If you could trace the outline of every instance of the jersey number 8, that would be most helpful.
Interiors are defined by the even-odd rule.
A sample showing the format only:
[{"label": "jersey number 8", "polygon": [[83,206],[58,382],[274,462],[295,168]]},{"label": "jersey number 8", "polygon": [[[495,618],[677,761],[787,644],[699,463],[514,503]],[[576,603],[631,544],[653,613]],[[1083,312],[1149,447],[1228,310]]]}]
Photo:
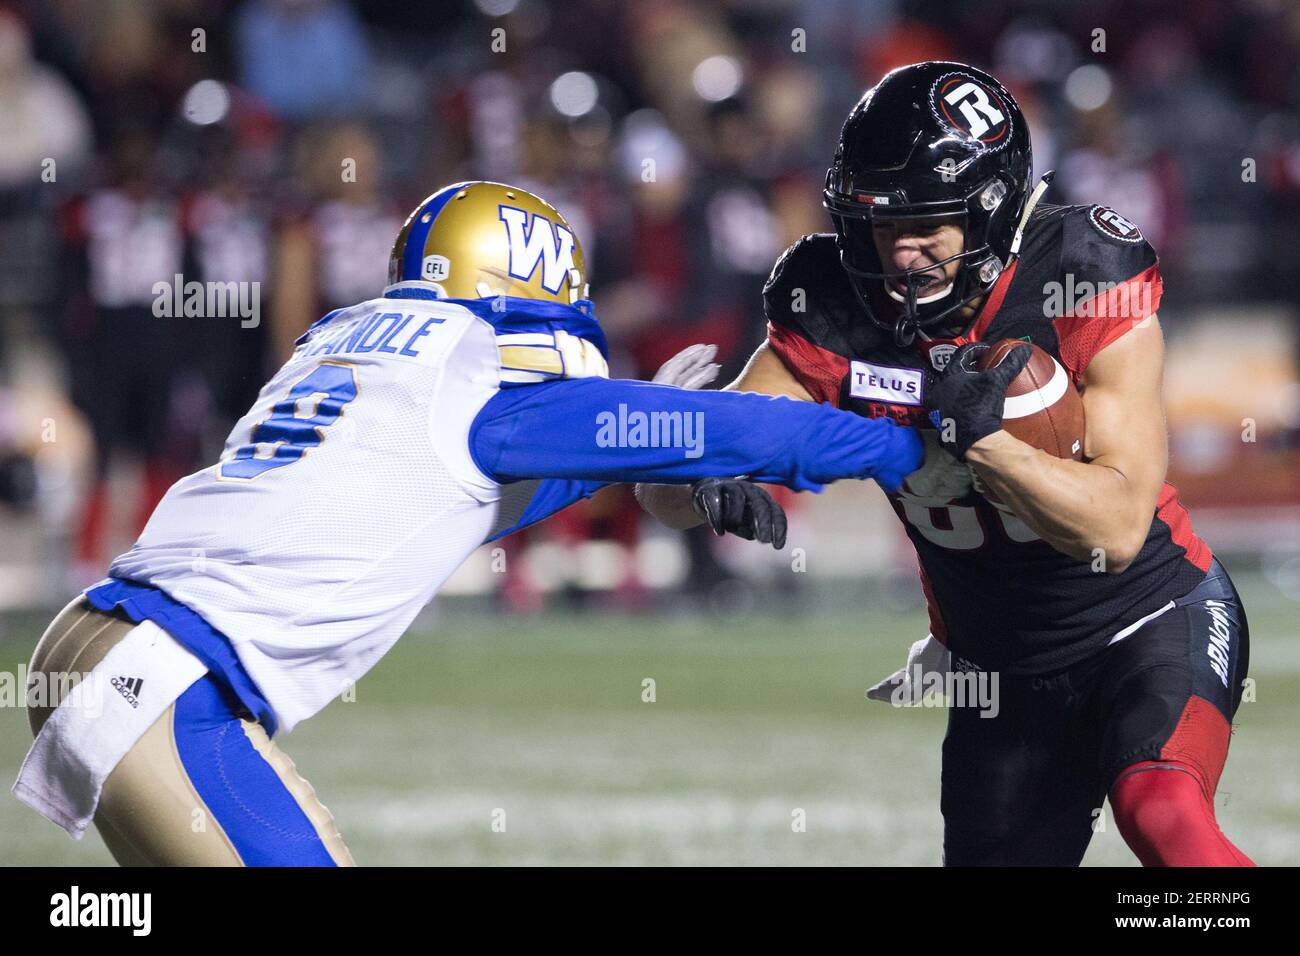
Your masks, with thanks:
[{"label": "jersey number 8", "polygon": [[301,459],[307,449],[319,445],[324,437],[322,430],[335,422],[348,404],[357,399],[358,389],[354,366],[339,363],[325,362],[290,388],[287,396],[273,407],[271,415],[252,430],[251,443],[240,446],[231,458],[218,466],[217,475],[219,479],[252,480],[269,470],[285,466]]},{"label": "jersey number 8", "polygon": [[[959,551],[974,550],[983,547],[986,541],[985,527],[975,507],[949,504],[946,500],[923,498],[903,493],[897,496],[903,516],[923,537],[942,548]],[[990,506],[990,510],[998,517],[1003,534],[1012,542],[1023,543],[1041,540],[1038,535],[1014,515],[995,506]]]}]

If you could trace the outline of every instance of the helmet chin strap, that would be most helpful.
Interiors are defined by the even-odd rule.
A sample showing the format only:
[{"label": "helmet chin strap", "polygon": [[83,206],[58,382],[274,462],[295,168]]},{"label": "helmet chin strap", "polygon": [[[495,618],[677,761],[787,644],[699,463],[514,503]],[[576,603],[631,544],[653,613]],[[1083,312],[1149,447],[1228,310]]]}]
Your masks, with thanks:
[{"label": "helmet chin strap", "polygon": [[1033,211],[1055,177],[1055,170],[1049,170],[1041,177],[1040,181],[1031,193],[1026,202],[1024,209],[1017,226],[1010,249],[1010,258],[1014,259],[1018,255],[1024,232]]},{"label": "helmet chin strap", "polygon": [[[953,294],[957,284],[955,279],[939,292],[923,298],[916,296],[913,289],[910,300],[886,288],[887,294],[901,304],[903,308],[894,325],[893,334],[895,343],[901,347],[908,347],[918,338],[924,342],[935,341],[934,337],[921,328],[918,306],[934,303]],[[960,316],[961,310],[957,305],[942,314],[950,312]],[[945,338],[960,333],[941,330],[941,337]],[[984,293],[979,293],[959,305],[965,305],[974,299],[980,298]]]},{"label": "helmet chin strap", "polygon": [[915,287],[910,280],[909,273],[906,296],[892,287],[887,279],[883,284],[886,295],[903,306],[902,313],[897,319],[893,332],[894,342],[900,347],[909,347],[918,336],[925,338],[919,326],[920,314],[920,307],[938,302],[950,296],[955,290],[957,283],[955,278],[934,293],[926,296],[919,296]]}]

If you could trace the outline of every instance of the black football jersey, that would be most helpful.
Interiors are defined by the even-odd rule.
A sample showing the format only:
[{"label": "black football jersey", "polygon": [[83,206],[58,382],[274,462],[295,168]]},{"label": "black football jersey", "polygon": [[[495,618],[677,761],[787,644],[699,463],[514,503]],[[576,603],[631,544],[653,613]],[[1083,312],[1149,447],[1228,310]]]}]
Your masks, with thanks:
[{"label": "black football jersey", "polygon": [[[1019,256],[991,288],[968,335],[955,339],[920,339],[905,348],[867,319],[839,259],[833,234],[810,235],[799,240],[780,257],[763,292],[770,345],[813,398],[868,417],[887,416],[901,423],[931,429],[923,401],[925,370],[941,369],[958,345],[975,340],[1027,339],[1054,356],[1078,386],[1091,357],[1158,309],[1162,287],[1156,254],[1134,225],[1105,206],[1038,206],[1028,223]],[[1065,668],[1095,653],[1131,625],[1193,589],[1204,577],[1212,558],[1209,548],[1196,536],[1171,484],[1164,484],[1145,544],[1132,564],[1120,574],[1098,573],[1090,564],[1057,552],[1005,508],[995,507],[973,488],[957,498],[924,497],[905,487],[889,497],[917,551],[933,632],[957,657],[983,668],[1037,674]]]}]

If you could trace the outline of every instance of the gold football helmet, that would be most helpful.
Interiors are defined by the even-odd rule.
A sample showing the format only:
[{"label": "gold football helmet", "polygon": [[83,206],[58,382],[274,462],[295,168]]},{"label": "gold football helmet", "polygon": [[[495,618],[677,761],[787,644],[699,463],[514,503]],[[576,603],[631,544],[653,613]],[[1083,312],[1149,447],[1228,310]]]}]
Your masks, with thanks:
[{"label": "gold football helmet", "polygon": [[390,257],[388,291],[397,288],[422,288],[449,299],[473,299],[506,295],[571,304],[589,297],[584,256],[578,239],[560,212],[531,192],[501,183],[476,181],[451,184],[428,197],[414,209],[398,234]]}]

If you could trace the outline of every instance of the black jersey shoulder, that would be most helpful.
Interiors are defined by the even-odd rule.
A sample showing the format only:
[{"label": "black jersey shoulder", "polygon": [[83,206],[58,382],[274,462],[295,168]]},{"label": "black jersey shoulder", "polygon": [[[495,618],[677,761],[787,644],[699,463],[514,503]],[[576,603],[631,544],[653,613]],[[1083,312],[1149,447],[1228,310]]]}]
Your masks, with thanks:
[{"label": "black jersey shoulder", "polygon": [[864,316],[862,307],[840,261],[836,238],[833,234],[812,234],[800,238],[781,255],[763,289],[765,318],[773,325],[795,333],[817,346],[846,357],[854,357],[879,344],[880,333]]},{"label": "black jersey shoulder", "polygon": [[1040,206],[1031,216],[1021,247],[1022,270],[1040,274],[1045,281],[1063,281],[1068,274],[1075,283],[1123,283],[1139,275],[1158,262],[1154,249],[1142,234],[1139,226],[1109,207],[1098,205],[1070,205],[1066,206]]},{"label": "black jersey shoulder", "polygon": [[1053,351],[1057,333],[1052,323],[1062,315],[1062,304],[1103,289],[1102,284],[1122,285],[1158,263],[1155,252],[1136,226],[1106,207],[1081,205],[1057,206],[1039,204],[1030,217],[1020,249],[1016,272],[1000,310],[983,336],[990,340],[1006,337],[1027,338]]}]

